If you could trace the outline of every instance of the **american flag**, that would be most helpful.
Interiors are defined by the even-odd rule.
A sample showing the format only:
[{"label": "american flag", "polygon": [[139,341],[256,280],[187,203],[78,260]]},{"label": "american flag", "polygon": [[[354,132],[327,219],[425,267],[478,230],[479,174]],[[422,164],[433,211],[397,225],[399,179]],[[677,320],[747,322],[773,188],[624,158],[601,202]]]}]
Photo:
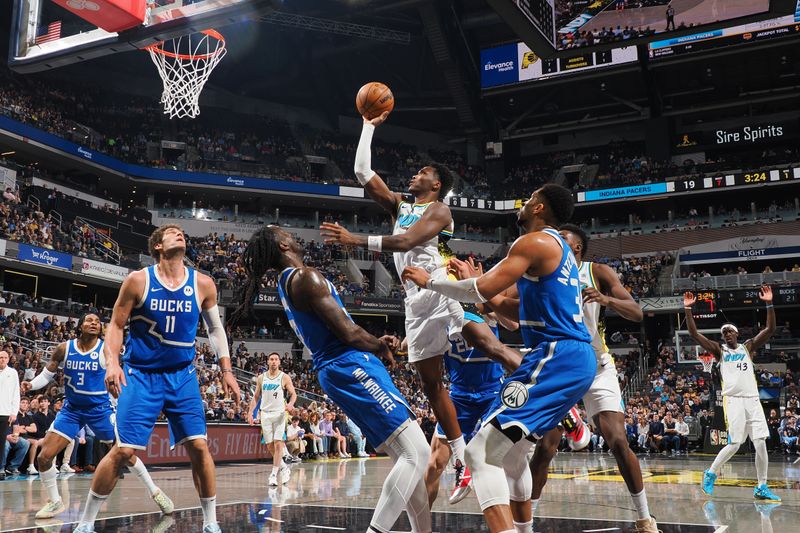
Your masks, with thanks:
[{"label": "american flag", "polygon": [[60,39],[61,35],[61,31],[62,21],[56,21],[48,24],[46,33],[41,34],[35,38],[35,44],[40,44]]}]

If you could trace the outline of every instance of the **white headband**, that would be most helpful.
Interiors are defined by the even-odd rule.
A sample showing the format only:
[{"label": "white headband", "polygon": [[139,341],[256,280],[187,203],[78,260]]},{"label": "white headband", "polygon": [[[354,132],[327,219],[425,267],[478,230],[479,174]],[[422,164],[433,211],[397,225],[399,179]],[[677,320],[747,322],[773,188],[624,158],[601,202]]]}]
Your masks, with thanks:
[{"label": "white headband", "polygon": [[720,333],[724,335],[724,330],[728,328],[733,329],[738,335],[738,328],[734,325],[729,323],[725,323],[720,329]]}]

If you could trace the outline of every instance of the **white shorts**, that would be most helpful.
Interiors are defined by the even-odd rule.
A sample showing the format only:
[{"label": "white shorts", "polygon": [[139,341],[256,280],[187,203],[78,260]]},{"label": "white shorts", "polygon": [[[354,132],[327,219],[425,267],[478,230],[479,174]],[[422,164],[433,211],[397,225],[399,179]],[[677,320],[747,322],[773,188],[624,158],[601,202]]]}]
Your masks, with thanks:
[{"label": "white shorts", "polygon": [[262,411],[260,415],[261,424],[264,442],[268,444],[274,441],[286,441],[286,415],[285,411],[277,412],[264,412]]},{"label": "white shorts", "polygon": [[602,412],[624,412],[624,405],[618,380],[616,366],[611,355],[607,353],[601,355],[598,365],[596,375],[589,389],[584,396],[583,400],[589,420],[591,420],[597,415]]},{"label": "white shorts", "polygon": [[430,290],[421,289],[407,297],[405,301],[405,326],[408,343],[408,360],[412,363],[445,354],[450,349],[450,339],[459,339],[464,321],[464,312],[460,303]]},{"label": "white shorts", "polygon": [[769,437],[769,430],[762,406],[758,397],[745,397],[723,396],[723,404],[728,435],[728,442],[732,444],[741,444],[749,437],[754,441],[761,438],[765,439]]}]

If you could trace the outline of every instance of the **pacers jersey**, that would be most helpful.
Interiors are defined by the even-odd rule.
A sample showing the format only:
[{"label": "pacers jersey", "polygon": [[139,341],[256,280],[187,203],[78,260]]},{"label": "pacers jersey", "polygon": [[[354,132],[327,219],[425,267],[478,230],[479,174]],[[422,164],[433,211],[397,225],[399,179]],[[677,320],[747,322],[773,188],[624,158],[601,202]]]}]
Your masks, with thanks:
[{"label": "pacers jersey", "polygon": [[748,350],[744,344],[738,344],[736,348],[732,349],[722,341],[721,346],[722,353],[719,362],[722,384],[722,394],[726,396],[747,397],[759,398],[759,394],[752,361]]},{"label": "pacers jersey", "polygon": [[[592,345],[599,362],[602,355],[609,352],[605,339],[605,308],[597,302],[583,303],[583,311],[584,315],[583,322],[592,338]],[[601,290],[594,277],[593,268],[594,263],[583,261],[579,268],[580,290],[590,287],[595,289],[600,292]]]},{"label": "pacers jersey", "polygon": [[270,377],[268,372],[262,373],[259,377],[261,392],[260,408],[262,412],[285,412],[285,399],[282,382],[284,374],[281,370],[276,377]]},{"label": "pacers jersey", "polygon": [[86,409],[102,405],[109,405],[110,399],[104,382],[105,376],[105,361],[103,353],[103,341],[99,338],[93,347],[83,353],[79,348],[77,339],[73,339],[67,342],[66,352],[63,365],[65,396],[65,406]]},{"label": "pacers jersey", "polygon": [[[406,252],[394,252],[393,257],[398,276],[402,273],[406,266],[416,266],[424,269],[431,275],[432,279],[446,279],[447,275],[445,267],[447,260],[454,256],[447,243],[453,235],[454,224],[451,218],[450,224],[436,236]],[[398,211],[392,235],[402,235],[421,218],[426,209],[434,203],[417,204],[401,201],[398,206]],[[404,281],[406,291],[416,292],[417,287],[412,281]]]},{"label": "pacers jersey", "polygon": [[[288,289],[291,278],[298,269],[289,267],[280,273],[278,285],[278,290],[281,301],[290,324],[297,336],[311,352],[313,365],[318,370],[345,353],[355,349],[342,343],[334,333],[330,331],[325,322],[314,312],[298,310],[290,299]],[[339,305],[340,310],[351,320],[333,284],[326,280],[332,295]]]},{"label": "pacers jersey", "polygon": [[130,321],[130,333],[125,347],[124,362],[134,368],[149,371],[158,371],[183,368],[192,363],[195,357],[195,342],[201,309],[197,286],[197,274],[194,269],[185,268],[185,275],[183,283],[175,289],[169,289],[159,278],[156,265],[145,268],[146,280],[142,300],[132,311]]},{"label": "pacers jersey", "polygon": [[577,262],[571,250],[555,229],[547,228],[542,231],[553,237],[562,249],[562,257],[555,271],[545,276],[536,277],[525,274],[518,280],[517,285],[520,301],[519,315],[520,319],[520,328],[525,346],[529,348],[536,348],[540,343],[564,340],[591,341],[591,336],[584,325],[580,281]]},{"label": "pacers jersey", "polygon": [[[504,373],[502,366],[488,357],[477,349],[467,346],[463,339],[451,342],[451,347],[445,355],[445,365],[448,372],[451,388],[451,392],[479,392],[485,390],[500,389]],[[485,322],[482,318],[474,314],[465,312],[465,320],[481,323]],[[499,339],[499,331],[496,324],[489,326],[494,333]]]}]

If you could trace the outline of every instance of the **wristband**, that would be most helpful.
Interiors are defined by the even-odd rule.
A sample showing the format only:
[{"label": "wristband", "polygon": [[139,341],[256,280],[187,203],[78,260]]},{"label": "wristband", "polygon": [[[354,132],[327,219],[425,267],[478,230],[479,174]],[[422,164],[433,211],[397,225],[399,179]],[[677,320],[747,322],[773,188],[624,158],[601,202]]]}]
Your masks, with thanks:
[{"label": "wristband", "polygon": [[767,304],[766,307],[767,309],[772,308],[775,306],[772,304]]},{"label": "wristband", "polygon": [[382,252],[382,236],[368,236],[368,249],[372,251],[378,252]]},{"label": "wristband", "polygon": [[688,307],[684,306],[684,309],[687,310],[691,310],[692,308],[693,307]]},{"label": "wristband", "polygon": [[227,369],[223,369],[220,371],[224,374],[225,373],[233,373],[233,369],[229,369],[225,368]]}]

